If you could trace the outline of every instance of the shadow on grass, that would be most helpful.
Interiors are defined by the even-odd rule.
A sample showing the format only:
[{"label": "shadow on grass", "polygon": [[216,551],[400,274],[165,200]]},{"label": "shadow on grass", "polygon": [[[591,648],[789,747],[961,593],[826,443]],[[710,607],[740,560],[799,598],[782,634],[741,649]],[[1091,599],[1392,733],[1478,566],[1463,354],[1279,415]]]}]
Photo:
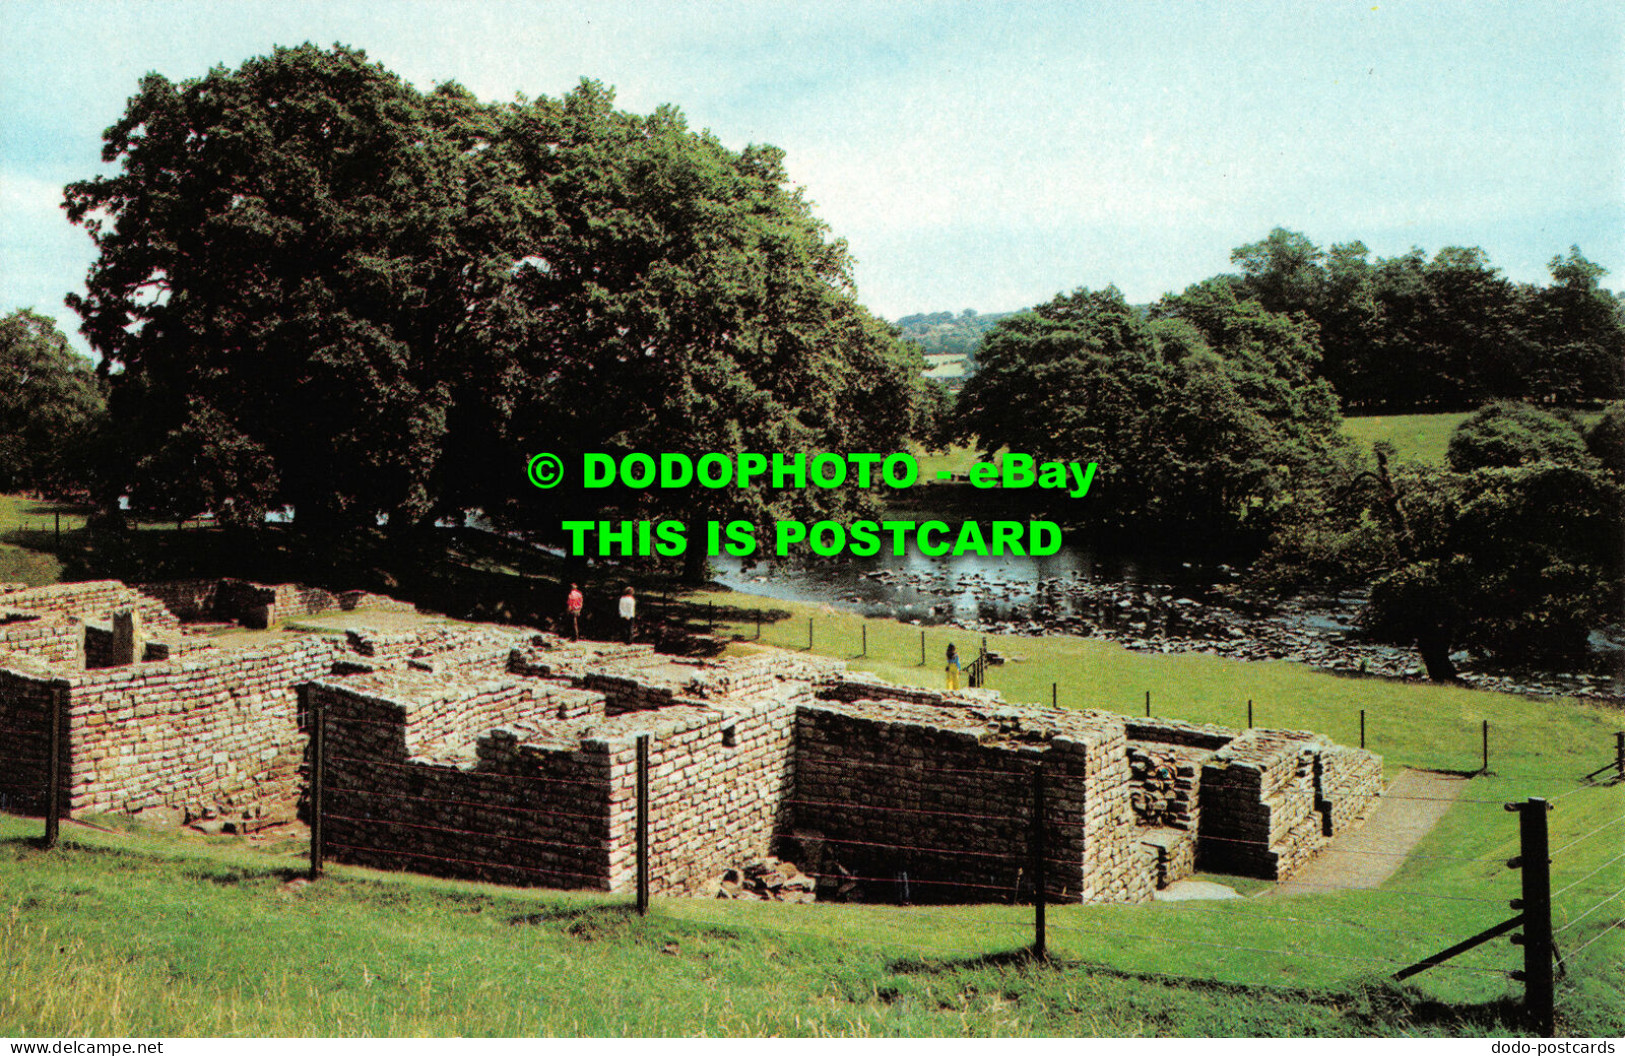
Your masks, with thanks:
[{"label": "shadow on grass", "polygon": [[637,916],[636,907],[629,904],[616,905],[558,906],[510,917],[506,922],[512,926],[528,926],[561,923],[578,923],[582,922],[615,923]]}]

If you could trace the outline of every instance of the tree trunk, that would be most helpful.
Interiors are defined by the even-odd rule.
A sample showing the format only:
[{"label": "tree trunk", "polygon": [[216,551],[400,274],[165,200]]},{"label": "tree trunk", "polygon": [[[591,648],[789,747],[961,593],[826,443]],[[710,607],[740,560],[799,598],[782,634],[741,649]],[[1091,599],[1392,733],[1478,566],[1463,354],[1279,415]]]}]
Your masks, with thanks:
[{"label": "tree trunk", "polygon": [[1417,646],[1430,680],[1439,683],[1459,683],[1459,676],[1449,656],[1450,650],[1450,642],[1441,628],[1428,634],[1418,636]]},{"label": "tree trunk", "polygon": [[683,576],[684,582],[693,585],[702,585],[708,580],[709,562],[702,546],[694,545],[692,540],[689,549],[685,552],[683,564]]}]

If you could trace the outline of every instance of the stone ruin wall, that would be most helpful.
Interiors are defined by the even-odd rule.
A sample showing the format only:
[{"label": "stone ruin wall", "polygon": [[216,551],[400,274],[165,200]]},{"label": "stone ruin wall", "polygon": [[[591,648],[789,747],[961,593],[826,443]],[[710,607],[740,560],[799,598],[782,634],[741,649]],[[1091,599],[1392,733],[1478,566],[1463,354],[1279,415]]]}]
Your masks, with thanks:
[{"label": "stone ruin wall", "polygon": [[0,594],[0,609],[27,612],[49,617],[86,621],[106,621],[115,610],[126,608],[136,611],[148,632],[167,637],[180,636],[180,620],[161,601],[113,580],[67,583],[20,589]]},{"label": "stone ruin wall", "polygon": [[296,684],[326,675],[343,651],[341,639],[325,635],[243,652],[212,652],[196,658],[68,673],[66,680],[72,761],[70,812],[136,812],[156,808],[179,810],[190,818],[224,813],[290,819],[302,789],[301,767],[306,740],[296,721]]},{"label": "stone ruin wall", "polygon": [[83,667],[85,663],[85,625],[63,617],[44,617],[37,614],[18,612],[0,615],[0,654],[0,667],[11,666],[4,655],[16,652],[56,665],[76,667]]},{"label": "stone ruin wall", "polygon": [[267,585],[228,577],[183,580],[138,584],[137,589],[183,621],[216,621],[242,624],[252,628],[263,629],[288,618],[337,610],[349,611],[416,612],[416,607],[410,603],[359,590],[335,594],[325,590],[296,584]]},{"label": "stone ruin wall", "polygon": [[[894,881],[905,871],[918,902],[967,897],[992,901],[1026,898],[1032,887],[1030,848],[1035,769],[1043,768],[1045,787],[1046,890],[1064,900],[1135,902],[1150,898],[1142,858],[1131,845],[1122,729],[1108,724],[1059,731],[1042,745],[997,741],[981,716],[905,703],[834,699],[802,707],[798,720],[793,825],[822,835],[830,857],[869,883]],[[1049,719],[1080,727],[1077,713],[1044,713],[1042,709],[1008,709],[1008,713]],[[930,694],[940,705],[953,696]]]},{"label": "stone ruin wall", "polygon": [[[0,733],[15,747],[0,792],[15,809],[41,810],[50,694],[66,694],[72,811],[287,814],[302,792],[304,745],[293,687],[308,681],[334,717],[328,743],[350,760],[329,774],[336,789],[330,835],[347,860],[521,883],[620,889],[631,882],[635,816],[635,737],[650,735],[654,890],[691,892],[718,873],[802,834],[855,874],[957,885],[969,893],[1020,892],[1025,877],[1033,766],[1046,772],[1050,891],[1070,901],[1136,901],[1198,867],[1270,878],[1288,877],[1335,833],[1357,822],[1381,789],[1381,760],[1308,733],[1251,731],[1003,705],[996,694],[894,687],[833,662],[776,654],[754,661],[688,667],[645,646],[579,648],[494,627],[446,627],[392,634],[358,631],[241,652],[211,651],[160,662],[88,671],[52,664],[69,642],[56,614],[130,602],[131,591],[104,583],[49,590],[41,620],[0,625],[0,634],[34,634],[29,652],[1,655],[0,696]],[[1174,766],[1174,781],[1149,782],[1152,757]],[[174,593],[202,598],[208,590],[196,582]]]},{"label": "stone ruin wall", "polygon": [[1279,880],[1293,875],[1334,835],[1359,822],[1382,789],[1382,759],[1366,751],[1333,745],[1324,736],[1298,731],[1249,730],[1218,752],[1204,766],[1202,775],[1204,822],[1199,838],[1199,861],[1203,868]]},{"label": "stone ruin wall", "polygon": [[[791,793],[795,783],[795,715],[801,694],[789,693],[780,700],[737,712],[681,705],[676,725],[665,721],[663,712],[650,737],[650,890],[656,894],[692,894],[728,868],[771,854],[776,835],[788,827]],[[635,881],[636,807],[636,734],[644,725],[629,716],[612,755],[611,890],[629,889]]]},{"label": "stone ruin wall", "polygon": [[[12,661],[0,655],[0,696],[0,744],[6,745],[6,766],[0,770],[0,810],[30,814],[43,814],[46,808],[45,790],[49,779],[49,723],[55,693],[66,693],[66,684],[43,671],[32,673],[8,669]],[[62,774],[68,775],[71,750],[66,737],[62,739]]]}]

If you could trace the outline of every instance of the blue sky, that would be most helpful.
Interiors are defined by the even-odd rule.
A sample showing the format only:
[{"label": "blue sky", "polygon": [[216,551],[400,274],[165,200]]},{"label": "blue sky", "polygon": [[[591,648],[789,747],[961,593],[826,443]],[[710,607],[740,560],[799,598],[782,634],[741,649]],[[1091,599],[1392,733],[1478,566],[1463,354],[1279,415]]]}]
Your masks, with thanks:
[{"label": "blue sky", "polygon": [[1117,284],[1132,301],[1146,301],[1228,268],[1230,250],[1285,225],[1323,245],[1360,238],[1378,255],[1476,244],[1514,280],[1545,281],[1545,262],[1573,244],[1611,271],[1604,284],[1625,289],[1625,4],[1601,3],[1149,3],[892,2],[888,3],[528,2],[263,3],[154,0],[0,0],[0,311],[26,305],[56,316],[82,346],[62,296],[81,285],[93,249],[59,210],[62,184],[99,172],[100,137],[149,70],[179,81],[302,40],[353,45],[422,88],[455,79],[488,101],[566,92],[585,75],[615,87],[619,106],[644,113],[667,101],[733,148],[764,141],[786,149],[788,170],[855,254],[860,299],[888,319],[918,311],[1023,308],[1075,287]]}]

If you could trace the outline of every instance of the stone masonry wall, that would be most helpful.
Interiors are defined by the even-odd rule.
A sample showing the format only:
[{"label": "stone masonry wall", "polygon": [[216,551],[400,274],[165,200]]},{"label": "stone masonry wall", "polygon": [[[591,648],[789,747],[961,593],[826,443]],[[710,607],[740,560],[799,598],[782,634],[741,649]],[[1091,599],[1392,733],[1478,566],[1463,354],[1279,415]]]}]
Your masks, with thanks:
[{"label": "stone masonry wall", "polygon": [[159,806],[184,810],[187,814],[288,812],[299,796],[304,739],[297,726],[294,685],[326,674],[344,651],[340,638],[309,636],[262,649],[207,654],[165,662],[70,673],[67,677],[73,762],[72,812],[113,811],[132,813]]},{"label": "stone masonry wall", "polygon": [[[1335,746],[1318,734],[1292,731],[1250,730],[1213,755],[1202,772],[1202,821],[1197,852],[1203,869],[1281,880],[1290,877],[1322,847],[1341,818],[1345,827],[1364,815],[1381,789],[1381,759],[1363,750]],[[1321,758],[1330,750],[1334,756],[1328,761]]]},{"label": "stone masonry wall", "polygon": [[[20,671],[0,669],[0,744],[6,745],[7,764],[0,772],[0,811],[42,815],[46,808],[46,788],[48,780],[50,717],[53,693],[66,693],[66,684],[46,673],[32,674]],[[65,784],[70,773],[68,740],[65,736],[61,742],[63,749],[62,770]]]},{"label": "stone masonry wall", "polygon": [[1334,835],[1344,832],[1362,820],[1384,788],[1382,759],[1364,750],[1338,745],[1326,745],[1317,755],[1317,783],[1329,822],[1329,832]]},{"label": "stone masonry wall", "polygon": [[135,589],[159,602],[179,620],[187,622],[205,621],[221,618],[217,613],[217,602],[222,581],[217,578],[206,578],[135,584]]},{"label": "stone masonry wall", "polygon": [[636,803],[635,741],[640,730],[650,731],[650,889],[657,894],[691,893],[727,868],[771,853],[776,834],[785,830],[794,780],[794,735],[797,705],[811,695],[791,692],[755,707],[733,711],[691,705],[621,716],[613,746],[612,890],[628,889],[635,881]]},{"label": "stone masonry wall", "polygon": [[82,667],[84,663],[85,633],[83,624],[61,616],[32,613],[13,613],[8,621],[6,614],[0,612],[0,636],[0,651],[17,651],[50,663],[72,667]]},{"label": "stone masonry wall", "polygon": [[[606,890],[610,884],[610,752],[604,741],[525,743],[511,729],[497,729],[459,745],[411,733],[414,725],[441,730],[458,728],[452,713],[480,706],[480,689],[462,697],[449,692],[434,700],[408,703],[342,683],[317,682],[306,688],[306,706],[324,711],[327,754],[324,821],[326,850],[336,861],[517,884]],[[409,745],[420,740],[438,753],[435,759],[414,754]],[[399,691],[398,685],[377,683],[375,689]]]},{"label": "stone masonry wall", "polygon": [[[1043,767],[1046,785],[1045,833],[1048,889],[1053,899],[1094,901],[1139,901],[1149,896],[1130,837],[1134,824],[1127,805],[1125,747],[1120,724],[1096,723],[1088,730],[1061,731],[1046,739],[999,738],[984,716],[897,702],[825,701],[802,709],[798,722],[794,826],[819,833],[841,867],[883,889],[906,870],[913,900],[1015,900],[1029,893],[1034,768]],[[1044,709],[1006,709],[995,714],[1078,723],[1088,720]]]},{"label": "stone masonry wall", "polygon": [[347,611],[415,612],[415,605],[362,590],[353,590],[338,594],[297,584],[266,585],[228,577],[169,581],[139,584],[136,589],[159,602],[180,620],[241,622],[253,627],[265,627],[283,619],[340,609]]},{"label": "stone masonry wall", "polygon": [[57,584],[25,589],[4,594],[4,608],[85,620],[106,621],[115,609],[130,608],[138,612],[148,632],[161,636],[172,636],[179,631],[179,621],[161,602],[117,581],[108,580]]}]

